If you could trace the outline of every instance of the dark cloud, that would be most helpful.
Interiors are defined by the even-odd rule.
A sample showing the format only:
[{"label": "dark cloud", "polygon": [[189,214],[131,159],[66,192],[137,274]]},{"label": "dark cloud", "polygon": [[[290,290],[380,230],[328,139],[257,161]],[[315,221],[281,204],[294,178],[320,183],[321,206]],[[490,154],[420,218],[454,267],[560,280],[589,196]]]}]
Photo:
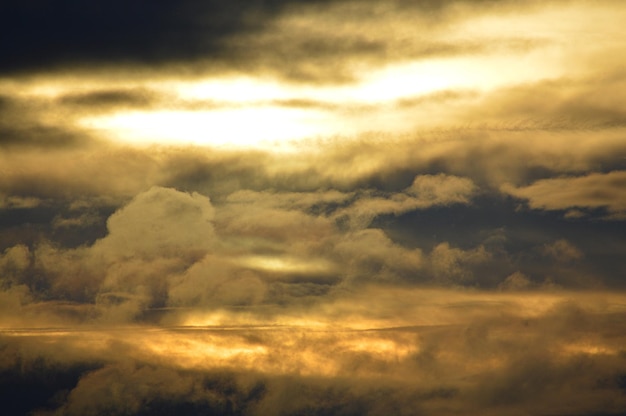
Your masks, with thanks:
[{"label": "dark cloud", "polygon": [[85,143],[77,132],[68,131],[62,128],[54,126],[41,125],[36,123],[28,124],[12,127],[4,127],[0,128],[0,136],[3,138],[0,141],[0,146],[4,148],[17,147],[32,147],[45,148],[74,147]]},{"label": "dark cloud", "polygon": [[62,105],[71,105],[79,108],[83,107],[94,108],[104,108],[111,107],[116,109],[123,108],[146,108],[153,100],[148,91],[134,90],[121,90],[108,90],[88,92],[88,93],[66,95],[59,100]]},{"label": "dark cloud", "polygon": [[[480,42],[464,41],[429,40],[411,27],[411,20],[426,28],[439,27],[457,21],[459,15],[482,13],[481,8],[505,8],[516,2],[504,1],[457,2],[447,1],[412,2],[396,1],[389,3],[315,0],[300,2],[285,0],[228,2],[187,0],[173,4],[165,2],[137,2],[130,4],[119,1],[81,3],[69,0],[53,4],[37,2],[26,5],[16,1],[5,2],[0,10],[1,46],[6,53],[0,71],[5,74],[38,73],[67,69],[111,71],[120,68],[154,71],[154,67],[166,67],[188,75],[209,71],[242,72],[254,67],[254,72],[265,72],[298,81],[341,82],[354,79],[357,74],[352,67],[357,63],[370,65],[386,60],[399,61],[470,53],[493,48]],[[505,48],[533,47],[537,39],[501,39],[496,43]],[[302,16],[308,16],[312,21],[303,25]]]},{"label": "dark cloud", "polygon": [[0,148],[7,149],[22,147],[46,148],[50,149],[75,147],[85,143],[77,129],[69,128],[61,123],[44,122],[40,117],[41,105],[9,96],[1,97],[0,106]]},{"label": "dark cloud", "polygon": [[146,64],[151,65],[176,61],[185,61],[197,59],[211,59],[224,53],[221,43],[225,37],[242,32],[258,30],[264,26],[264,22],[286,5],[281,1],[259,2],[238,1],[226,3],[218,1],[201,1],[189,0],[173,4],[166,2],[135,2],[131,4],[122,1],[91,2],[87,4],[75,1],[64,1],[57,3],[38,2],[26,4],[19,2],[5,2],[0,10],[2,32],[0,36],[6,56],[0,69],[6,73],[56,68],[64,66]]}]

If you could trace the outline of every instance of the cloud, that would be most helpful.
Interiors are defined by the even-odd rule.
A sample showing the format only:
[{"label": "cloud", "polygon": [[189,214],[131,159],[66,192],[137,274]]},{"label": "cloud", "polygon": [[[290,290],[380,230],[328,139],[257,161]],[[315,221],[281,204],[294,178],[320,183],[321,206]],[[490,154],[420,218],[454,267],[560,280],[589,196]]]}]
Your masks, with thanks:
[{"label": "cloud", "polygon": [[15,273],[21,273],[28,268],[31,262],[31,254],[28,248],[24,245],[16,245],[5,250],[5,251],[0,259],[0,267],[2,270],[2,274],[5,278]]},{"label": "cloud", "polygon": [[481,246],[475,249],[465,251],[458,248],[451,248],[448,243],[441,243],[434,248],[430,254],[430,262],[434,278],[437,281],[446,283],[467,282],[471,282],[473,278],[472,271],[472,266],[487,262],[491,259],[491,254],[485,250],[485,248]]},{"label": "cloud", "polygon": [[563,177],[540,180],[528,186],[517,188],[509,186],[503,186],[503,191],[516,197],[528,200],[530,208],[534,209],[566,211],[570,210],[583,209],[591,210],[604,207],[608,212],[605,219],[622,219],[626,210],[626,195],[624,191],[626,182],[626,172],[620,171],[613,171],[608,173],[590,173],[586,175],[575,177]]},{"label": "cloud", "polygon": [[475,96],[475,105],[461,110],[458,115],[459,119],[469,124],[497,129],[520,130],[580,130],[584,131],[623,127],[626,120],[620,94],[614,94],[625,89],[624,78],[620,71],[611,69],[601,75],[593,72],[584,75],[553,77],[532,82],[518,83]]},{"label": "cloud", "polygon": [[257,30],[283,5],[279,1],[269,6],[257,3],[236,2],[225,5],[219,2],[199,2],[190,0],[171,5],[166,4],[131,5],[119,1],[82,4],[47,5],[43,4],[26,6],[18,2],[7,2],[2,9],[2,39],[8,39],[2,44],[11,58],[1,68],[4,73],[39,70],[42,66],[48,67],[114,64],[155,64],[206,58],[224,54],[220,44],[223,38],[240,31]]},{"label": "cloud", "polygon": [[85,145],[86,140],[82,137],[78,128],[62,122],[54,117],[50,117],[50,113],[54,111],[46,100],[28,99],[12,94],[8,94],[0,97],[0,148],[7,150],[29,148],[43,148],[48,150],[61,148],[66,149]]},{"label": "cloud", "polygon": [[517,271],[507,277],[503,282],[499,284],[498,289],[508,291],[525,290],[530,288],[532,284],[530,280],[522,273]]},{"label": "cloud", "polygon": [[258,33],[243,32],[226,39],[224,43],[230,48],[237,64],[297,82],[338,83],[357,81],[365,70],[379,66],[431,59],[445,59],[477,54],[488,54],[496,50],[529,50],[547,43],[533,36],[519,38],[519,33],[510,36],[479,38],[474,33],[468,34],[463,33],[464,23],[475,20],[482,24],[481,19],[495,11],[505,12],[515,2],[503,1],[485,7],[485,2],[451,2],[445,1],[410,3],[402,1],[390,1],[382,5],[376,2],[335,1],[331,2],[313,2],[301,4],[290,4],[272,19]]},{"label": "cloud", "polygon": [[[581,269],[594,279],[619,284],[617,259],[620,252],[616,247],[614,262],[598,251],[590,252],[585,241],[604,237],[611,248],[619,240],[617,228],[601,230],[581,219],[572,227],[572,220],[543,224],[533,211],[516,211],[516,201],[504,199],[499,189],[504,180],[512,180],[518,190],[527,190],[543,180],[561,180],[562,173],[583,171],[600,163],[607,168],[617,165],[621,142],[617,134],[583,137],[576,147],[567,145],[566,134],[539,134],[523,143],[516,140],[518,132],[510,135],[444,132],[433,136],[412,136],[385,142],[371,137],[326,142],[313,154],[272,155],[261,152],[203,151],[196,147],[137,149],[110,145],[64,151],[55,155],[55,164],[50,165],[51,155],[29,150],[5,156],[0,184],[7,198],[42,201],[37,207],[9,208],[3,220],[12,232],[3,233],[4,249],[23,242],[35,246],[47,239],[64,249],[97,243],[110,259],[124,252],[154,258],[180,255],[187,261],[197,261],[211,248],[241,261],[248,256],[265,256],[301,264],[301,273],[321,273],[320,279],[326,281],[336,261],[330,249],[348,232],[378,227],[396,244],[405,248],[419,248],[426,254],[441,242],[466,251],[483,245],[495,257],[481,265],[465,265],[484,287],[493,287],[517,269],[539,282],[548,276],[536,266],[547,267],[536,248],[564,238],[586,253]],[[491,229],[502,228],[508,241],[495,248],[485,244]],[[317,266],[305,266],[309,258],[330,260],[331,265],[322,272]],[[154,186],[172,189],[153,193],[155,202],[148,202],[147,196],[137,196]],[[107,228],[106,219],[137,197],[124,216],[119,212],[108,220],[112,227]],[[165,201],[184,212],[179,226],[174,207],[168,211]],[[599,257],[614,266],[599,270]],[[202,195],[211,195],[211,201],[203,208]],[[583,206],[564,210],[590,211]],[[141,235],[165,235],[143,240]],[[614,173],[596,174],[610,179]],[[555,199],[564,188],[554,190]],[[82,298],[77,291],[70,298]]]},{"label": "cloud", "polygon": [[128,257],[139,257],[150,258],[155,256],[164,257],[178,256],[185,252],[206,252],[214,243],[215,238],[213,225],[214,209],[208,198],[197,193],[189,194],[162,187],[154,187],[138,195],[128,204],[109,218],[107,224],[109,235],[97,243],[95,249],[119,258]]},{"label": "cloud", "polygon": [[407,191],[410,194],[415,196],[426,204],[439,205],[445,205],[457,203],[469,203],[469,198],[477,189],[470,179],[438,174],[440,175],[425,175],[417,176]]},{"label": "cloud", "polygon": [[[186,321],[194,327],[76,328],[72,331],[25,329],[1,334],[6,346],[2,368],[9,369],[20,360],[23,371],[33,377],[68,377],[70,382],[44,394],[42,400],[30,402],[29,410],[53,410],[63,414],[98,414],[104,411],[151,414],[160,409],[251,415],[314,412],[367,412],[373,414],[413,414],[415,409],[438,414],[488,414],[494,409],[499,414],[516,414],[521,405],[537,413],[616,413],[623,405],[623,335],[623,295],[614,293],[542,292],[505,293],[442,289],[410,289],[375,285],[341,293],[320,303],[294,309],[232,309],[219,320],[201,319]],[[208,318],[219,313],[215,309],[204,312]],[[199,311],[178,311],[191,317]],[[34,392],[35,381],[28,387]]]},{"label": "cloud", "polygon": [[[558,36],[545,29],[555,2],[538,7],[536,2],[521,7],[514,1],[486,2],[457,2],[441,1],[410,3],[401,0],[392,2],[314,1],[231,2],[227,4],[186,0],[173,5],[129,6],[119,1],[99,2],[88,5],[69,5],[63,6],[36,5],[26,6],[14,1],[3,5],[2,39],[12,39],[2,44],[8,55],[0,70],[6,74],[32,73],[65,70],[119,71],[153,73],[158,69],[190,76],[213,71],[226,72],[253,70],[296,81],[341,82],[358,78],[362,69],[384,63],[507,51],[527,51],[539,48]],[[501,37],[486,36],[483,27],[493,25],[490,19],[495,14],[501,19],[509,18],[513,32],[500,27]],[[530,16],[548,40],[533,32],[520,38],[520,28]],[[579,21],[580,9],[587,10],[576,2],[565,21]],[[605,19],[601,7],[585,7]],[[512,10],[522,17],[514,20],[508,16]],[[567,30],[567,24],[561,21],[560,30]],[[55,30],[51,21],[65,30]]]},{"label": "cloud", "polygon": [[[65,248],[48,241],[39,242],[32,251],[23,245],[17,245],[7,250],[2,258],[3,280],[12,285],[25,285],[35,291],[34,296],[40,300],[58,299],[95,305],[102,320],[115,322],[132,320],[148,308],[165,306],[167,302],[170,279],[184,270],[216,248],[217,238],[213,225],[214,209],[209,199],[197,193],[190,194],[166,188],[154,187],[140,194],[112,215],[107,222],[108,234],[90,245],[84,245],[74,248]],[[91,319],[93,315],[85,317]]]},{"label": "cloud", "polygon": [[214,209],[209,199],[197,193],[190,194],[167,188],[153,187],[138,195],[125,206],[112,215],[107,221],[108,235],[86,249],[85,260],[89,265],[98,263],[105,267],[95,302],[101,309],[105,320],[126,321],[135,317],[147,308],[167,305],[172,276],[180,273],[215,248],[217,241],[213,224]]},{"label": "cloud", "polygon": [[566,240],[562,239],[554,242],[554,243],[545,245],[543,251],[544,255],[551,257],[556,260],[560,262],[566,263],[575,261],[581,259],[584,255],[579,249]]},{"label": "cloud", "polygon": [[213,256],[207,256],[201,261],[195,264],[181,275],[173,278],[170,284],[171,286],[168,295],[168,303],[172,306],[202,306],[247,305],[260,303],[265,297],[267,290],[267,284],[251,270],[247,270],[236,263]]},{"label": "cloud", "polygon": [[4,196],[0,201],[0,208],[7,209],[33,208],[38,206],[42,203],[39,199],[31,197],[8,196]]},{"label": "cloud", "polygon": [[355,202],[347,207],[338,211],[335,215],[338,221],[346,217],[351,227],[355,229],[366,228],[371,223],[373,219],[380,215],[390,214],[399,215],[413,210],[426,209],[437,206],[443,206],[455,204],[467,204],[472,196],[478,191],[471,179],[442,174],[436,175],[417,175],[412,184],[401,192],[378,196],[371,196],[366,193],[358,196]]},{"label": "cloud", "polygon": [[347,234],[339,240],[333,248],[332,254],[338,257],[338,263],[344,266],[346,275],[345,279],[349,282],[370,281],[392,281],[400,279],[411,281],[419,280],[419,274],[423,262],[421,250],[417,249],[408,249],[396,244],[380,229],[366,229]]},{"label": "cloud", "polygon": [[57,99],[61,105],[69,105],[76,109],[87,108],[93,109],[95,108],[100,109],[115,108],[113,109],[128,108],[144,108],[153,102],[154,98],[149,91],[138,90],[110,89],[112,90],[89,91],[91,92],[69,94]]},{"label": "cloud", "polygon": [[[193,391],[199,388],[200,379],[189,375],[180,374],[176,371],[162,367],[155,368],[133,364],[122,364],[103,368],[92,372],[83,377],[67,398],[67,402],[60,410],[61,414],[74,415],[99,415],[105,413],[118,413],[137,414],[141,412],[157,411],[159,397],[166,396],[165,402],[195,401],[208,402],[212,396],[207,395],[203,397]],[[152,410],[145,407],[147,403],[151,403]]]},{"label": "cloud", "polygon": [[[623,7],[612,1],[421,1],[198,2],[187,0],[173,4],[9,4],[0,5],[0,42],[7,56],[0,68],[0,264],[0,414],[227,414],[246,415],[327,414],[416,415],[621,414],[626,406],[624,263],[626,143],[624,139]],[[138,114],[157,117],[147,144],[137,145],[128,129],[96,129],[93,121]],[[209,120],[221,111],[233,116],[228,123],[172,126],[176,141],[158,142],[160,114],[184,114],[186,120]],[[262,145],[259,137],[286,133],[295,112],[324,135]],[[189,135],[224,134],[230,123],[246,133],[236,139],[250,148],[208,141],[192,146]],[[248,127],[268,109],[279,116],[261,132]]]}]

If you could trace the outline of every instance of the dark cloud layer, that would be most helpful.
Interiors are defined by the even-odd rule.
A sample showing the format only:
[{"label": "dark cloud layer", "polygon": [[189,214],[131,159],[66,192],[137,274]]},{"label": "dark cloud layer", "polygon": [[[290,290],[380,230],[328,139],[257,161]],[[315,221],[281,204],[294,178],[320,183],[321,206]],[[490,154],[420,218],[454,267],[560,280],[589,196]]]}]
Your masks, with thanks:
[{"label": "dark cloud layer", "polygon": [[[459,15],[515,7],[516,2],[506,1],[455,2],[446,0],[410,2],[400,0],[387,3],[319,0],[303,1],[278,0],[264,1],[212,1],[147,2],[99,1],[86,3],[68,0],[52,3],[42,1],[26,3],[15,1],[4,2],[0,9],[0,46],[4,52],[0,70],[4,74],[30,74],[53,70],[105,70],[111,72],[121,67],[130,70],[154,71],[155,67],[169,67],[188,75],[210,71],[245,72],[253,68],[298,81],[345,81],[354,79],[353,64],[372,65],[386,60],[399,61],[436,56],[450,56],[492,48],[469,38],[466,42],[430,40],[416,32],[409,43],[402,32],[410,29],[411,24],[430,28],[457,21]],[[537,39],[501,39],[501,48],[532,48]],[[297,16],[312,15],[325,26],[302,24]],[[398,17],[404,15],[408,18],[403,20],[396,31],[393,27]]]},{"label": "dark cloud layer", "polygon": [[209,59],[222,53],[221,41],[226,37],[236,33],[259,29],[285,3],[280,1],[258,2],[239,1],[231,2],[189,0],[175,3],[165,2],[146,2],[102,1],[85,3],[76,1],[48,2],[5,2],[0,9],[2,31],[0,36],[5,54],[0,69],[4,72],[37,71],[44,67],[125,64],[155,64],[191,60],[200,58]]}]

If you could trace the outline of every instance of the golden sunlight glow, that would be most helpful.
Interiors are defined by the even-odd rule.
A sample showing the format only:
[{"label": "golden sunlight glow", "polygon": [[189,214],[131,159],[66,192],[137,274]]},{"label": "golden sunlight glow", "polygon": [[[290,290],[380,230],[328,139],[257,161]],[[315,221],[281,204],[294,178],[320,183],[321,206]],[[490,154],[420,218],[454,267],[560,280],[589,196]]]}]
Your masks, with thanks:
[{"label": "golden sunlight glow", "polygon": [[[395,100],[427,94],[449,89],[466,90],[490,90],[506,84],[534,81],[559,76],[563,69],[552,62],[546,62],[548,55],[539,51],[523,57],[516,55],[487,55],[478,60],[474,57],[462,57],[443,59],[434,59],[426,61],[417,61],[394,65],[371,75],[367,81],[354,90],[353,98],[365,102],[370,101]],[[519,66],[528,68],[533,67],[533,71],[511,71],[506,69]]]},{"label": "golden sunlight glow", "polygon": [[294,92],[277,82],[270,80],[261,80],[250,77],[233,77],[235,78],[217,79],[210,79],[197,81],[177,82],[166,82],[155,86],[160,87],[164,87],[168,90],[176,94],[183,99],[208,100],[221,102],[238,103],[246,103],[264,101],[289,99],[293,98]]},{"label": "golden sunlight glow", "polygon": [[[503,54],[483,55],[479,61],[473,56],[410,61],[388,65],[382,68],[360,74],[360,79],[354,83],[343,85],[310,86],[282,83],[272,79],[262,78],[230,78],[180,82],[162,82],[153,86],[171,92],[183,99],[196,99],[227,103],[247,104],[281,100],[309,100],[325,103],[344,105],[357,104],[384,104],[397,100],[452,89],[471,89],[488,90],[505,84],[526,82],[561,76],[565,68],[557,62],[559,56],[553,56],[549,49],[541,49],[521,57],[517,54]],[[534,69],[530,71],[507,71],[512,67],[519,67],[520,65]]]},{"label": "golden sunlight glow", "polygon": [[[607,312],[624,311],[624,295],[567,293],[541,294],[492,293],[402,289],[390,294],[390,298],[368,291],[363,294],[370,300],[366,305],[360,298],[342,300],[350,305],[331,301],[317,306],[316,311],[293,310],[289,313],[279,307],[260,307],[255,310],[181,310],[179,320],[170,320],[170,326],[153,327],[143,326],[6,329],[0,332],[4,336],[36,341],[37,348],[51,348],[72,352],[72,356],[86,359],[97,356],[115,360],[107,355],[112,344],[123,348],[127,357],[151,363],[167,362],[169,366],[186,369],[231,369],[260,371],[269,374],[293,374],[334,377],[348,370],[357,372],[361,377],[377,377],[382,373],[391,380],[400,379],[416,369],[412,363],[435,339],[448,344],[435,352],[437,361],[444,364],[449,371],[474,374],[500,370],[510,363],[510,358],[499,346],[516,343],[522,345],[536,342],[537,336],[544,329],[534,323],[519,330],[520,318],[535,318],[550,324],[552,314],[560,315],[559,308],[573,300],[584,300],[589,311]],[[617,356],[623,350],[621,337],[601,337],[593,333],[581,333],[579,339],[559,335],[558,331],[548,346],[566,361],[573,356]],[[474,348],[471,322],[475,322],[492,322],[483,336],[479,330],[480,342],[492,348],[489,356],[472,359]],[[419,321],[431,319],[424,315],[443,320],[436,325],[420,325]],[[382,364],[397,366],[387,373]],[[506,318],[492,321],[495,313]],[[387,313],[384,304],[395,313]]]},{"label": "golden sunlight glow", "polygon": [[578,342],[563,346],[561,353],[566,356],[577,355],[616,355],[620,353],[620,350],[609,346],[604,345],[600,345],[588,342]]},{"label": "golden sunlight glow", "polygon": [[399,342],[395,340],[385,338],[378,336],[367,336],[364,334],[359,337],[348,338],[344,341],[340,342],[341,347],[353,352],[366,352],[369,354],[377,356],[380,360],[389,361],[399,360],[408,356],[419,352],[419,347],[412,342]]},{"label": "golden sunlight glow", "polygon": [[302,259],[291,257],[266,256],[254,255],[241,258],[241,263],[247,267],[281,273],[326,273],[332,269],[332,264],[325,260],[321,259]]},{"label": "golden sunlight glow", "polygon": [[100,116],[85,118],[80,121],[83,126],[115,136],[118,140],[135,144],[150,144],[154,143],[210,145],[218,147],[241,148],[264,148],[278,150],[287,150],[293,141],[313,136],[327,134],[328,130],[323,122],[323,113],[272,107],[258,107],[256,108],[221,109],[211,111],[163,111],[118,113],[111,116]]},{"label": "golden sunlight glow", "polygon": [[[563,74],[564,67],[560,57],[552,53],[550,48],[542,48],[523,54],[483,54],[479,60],[474,56],[461,55],[456,57],[401,62],[362,73],[355,83],[336,85],[307,85],[288,83],[265,77],[224,77],[177,81],[167,77],[131,84],[113,80],[110,84],[93,78],[77,84],[68,79],[47,79],[33,84],[26,81],[7,85],[23,94],[44,99],[54,99],[69,94],[112,90],[143,90],[162,98],[152,103],[148,109],[132,110],[119,108],[100,113],[86,111],[73,114],[48,114],[53,119],[63,118],[113,140],[136,145],[166,144],[171,145],[203,145],[215,147],[275,151],[290,151],[303,145],[303,140],[337,136],[350,137],[368,132],[404,133],[419,128],[429,128],[448,124],[455,116],[455,106],[428,99],[429,95],[440,91],[483,92],[502,86],[558,77]],[[397,107],[398,100],[415,99],[423,96],[424,102],[419,109]],[[506,70],[513,67],[523,69],[518,71]]]},{"label": "golden sunlight glow", "polygon": [[157,356],[174,360],[178,366],[185,368],[209,368],[230,366],[237,367],[250,367],[254,362],[267,353],[267,348],[259,345],[251,345],[238,337],[200,333],[193,333],[179,334],[162,332],[159,336],[152,336],[142,339],[143,346]]},{"label": "golden sunlight glow", "polygon": [[[87,116],[78,120],[79,124],[120,141],[140,145],[159,143],[205,145],[217,147],[262,149],[269,151],[289,151],[306,139],[335,136],[351,136],[371,131],[397,133],[409,131],[418,127],[430,127],[454,116],[451,108],[442,114],[440,106],[423,108],[419,112],[400,109],[392,105],[398,100],[418,97],[445,90],[484,91],[509,83],[543,79],[560,75],[560,67],[549,61],[549,55],[538,53],[522,58],[515,56],[486,56],[480,61],[464,57],[403,63],[391,66],[363,75],[363,79],[355,84],[338,86],[306,87],[286,84],[282,86],[272,80],[234,79],[223,79],[178,83],[164,82],[153,86],[157,89],[169,91],[183,100],[208,100],[218,107],[194,110],[157,108],[144,111],[127,111]],[[532,67],[532,71],[513,72],[504,70],[513,66]],[[312,104],[302,106],[298,102]]]}]

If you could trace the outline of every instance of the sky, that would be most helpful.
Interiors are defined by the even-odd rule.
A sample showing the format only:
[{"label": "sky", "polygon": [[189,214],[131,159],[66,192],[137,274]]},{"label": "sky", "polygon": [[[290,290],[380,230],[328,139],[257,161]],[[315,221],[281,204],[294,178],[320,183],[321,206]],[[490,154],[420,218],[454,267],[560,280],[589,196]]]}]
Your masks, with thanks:
[{"label": "sky", "polygon": [[0,413],[8,415],[379,415],[626,416],[626,54],[626,3],[620,0],[399,0],[101,1],[2,1],[0,16]]}]

